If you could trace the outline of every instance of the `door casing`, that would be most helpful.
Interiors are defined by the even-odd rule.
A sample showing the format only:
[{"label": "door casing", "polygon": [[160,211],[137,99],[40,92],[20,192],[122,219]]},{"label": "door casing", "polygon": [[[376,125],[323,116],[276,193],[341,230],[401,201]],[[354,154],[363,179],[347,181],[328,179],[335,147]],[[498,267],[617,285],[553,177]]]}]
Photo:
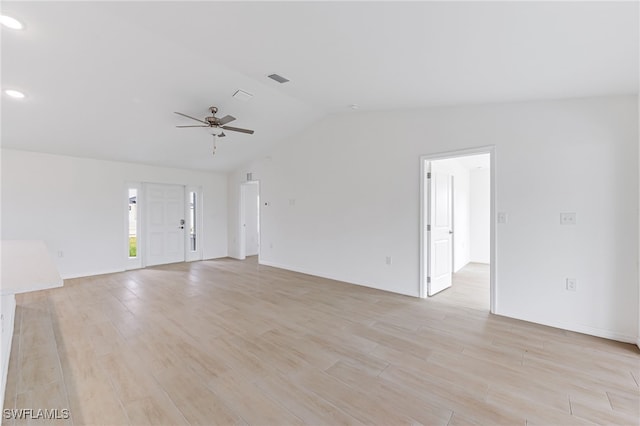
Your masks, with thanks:
[{"label": "door casing", "polygon": [[420,200],[419,207],[419,221],[420,231],[419,256],[420,260],[419,281],[419,293],[421,298],[427,298],[427,287],[426,283],[427,271],[426,258],[428,249],[426,245],[428,241],[426,229],[426,206],[427,204],[425,182],[426,166],[427,162],[437,160],[483,154],[489,154],[490,158],[490,271],[490,312],[495,314],[498,308],[497,303],[497,295],[498,291],[496,279],[498,267],[496,255],[497,248],[496,245],[497,240],[496,235],[497,231],[495,219],[496,215],[496,161],[495,146],[491,145],[473,148],[428,154],[420,156],[420,163],[419,196]]}]

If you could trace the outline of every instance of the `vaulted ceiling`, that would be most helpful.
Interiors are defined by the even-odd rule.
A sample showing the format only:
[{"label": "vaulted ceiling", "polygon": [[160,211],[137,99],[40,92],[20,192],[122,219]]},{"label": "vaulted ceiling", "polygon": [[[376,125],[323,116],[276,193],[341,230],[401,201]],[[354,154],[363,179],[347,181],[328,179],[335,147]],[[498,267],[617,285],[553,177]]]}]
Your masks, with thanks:
[{"label": "vaulted ceiling", "polygon": [[[2,88],[24,91],[28,97],[17,101],[2,94],[2,147],[176,167],[226,171],[267,152],[272,146],[331,113],[358,113],[348,106],[357,103],[360,111],[403,109],[447,105],[638,93],[638,2],[153,2],[2,2],[2,13],[24,22],[24,30],[2,29]],[[229,114],[238,117],[233,126],[255,129],[255,135],[232,133],[218,142],[217,155],[211,156],[212,137],[206,128],[176,129],[176,125],[192,123],[172,113],[178,111],[204,119],[212,104],[220,108],[220,117]],[[246,102],[231,97],[238,88],[255,95]],[[265,77],[276,72],[292,80],[282,85]]]}]

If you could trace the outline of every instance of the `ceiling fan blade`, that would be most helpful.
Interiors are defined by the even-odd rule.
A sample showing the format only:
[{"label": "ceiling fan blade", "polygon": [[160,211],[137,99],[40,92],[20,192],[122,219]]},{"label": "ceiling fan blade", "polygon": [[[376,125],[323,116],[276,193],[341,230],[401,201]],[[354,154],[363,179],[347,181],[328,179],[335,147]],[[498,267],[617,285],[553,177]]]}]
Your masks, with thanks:
[{"label": "ceiling fan blade", "polygon": [[226,116],[218,120],[218,124],[221,126],[226,124],[232,121],[236,120],[236,118],[230,115],[226,115]]},{"label": "ceiling fan blade", "polygon": [[175,127],[179,128],[196,127],[211,127],[207,125],[179,125]]},{"label": "ceiling fan blade", "polygon": [[182,116],[208,125],[209,124],[205,121],[195,118],[179,112],[174,112],[174,113]]},{"label": "ceiling fan blade", "polygon": [[235,127],[227,126],[221,126],[224,130],[228,130],[238,132],[250,134],[252,134],[255,132],[252,130],[244,129]]}]

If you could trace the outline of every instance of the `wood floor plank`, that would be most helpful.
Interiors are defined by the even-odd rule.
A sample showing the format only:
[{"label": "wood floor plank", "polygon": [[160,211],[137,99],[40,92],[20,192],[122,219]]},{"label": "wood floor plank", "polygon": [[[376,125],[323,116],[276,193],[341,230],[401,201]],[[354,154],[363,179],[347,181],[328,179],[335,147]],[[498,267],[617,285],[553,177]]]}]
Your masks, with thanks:
[{"label": "wood floor plank", "polygon": [[232,374],[225,374],[207,382],[208,387],[214,391],[228,406],[238,413],[242,413],[242,417],[250,424],[297,425],[301,425],[305,422],[296,416],[287,409],[285,405],[282,405],[270,398],[268,394],[240,375]]},{"label": "wood floor plank", "polygon": [[525,424],[525,413],[514,414],[498,407],[485,403],[486,392],[478,392],[466,388],[463,383],[451,383],[446,381],[425,376],[419,376],[414,373],[392,365],[381,374],[382,377],[403,387],[409,392],[417,392],[442,407],[446,407],[455,413],[460,414],[466,418],[475,418],[482,424]]},{"label": "wood floor plank", "polygon": [[259,378],[254,384],[265,393],[272,395],[284,406],[295,415],[309,424],[346,425],[351,425],[355,426],[362,425],[357,419],[346,413],[311,391],[308,387],[299,385],[296,380],[293,380],[278,373],[274,373]]},{"label": "wood floor plank", "polygon": [[123,401],[123,405],[131,424],[140,426],[147,425],[151,426],[164,424],[179,425],[189,425],[188,421],[176,407],[173,402],[163,390],[158,388],[153,391],[150,396],[138,399],[134,401]]},{"label": "wood floor plank", "polygon": [[345,383],[323,372],[306,371],[296,376],[297,383],[308,388],[321,397],[348,414],[367,424],[383,424],[404,425],[415,424],[414,420],[406,414],[397,409],[380,394],[360,391],[350,387]]},{"label": "wood floor plank", "polygon": [[489,403],[497,407],[503,407],[507,410],[515,414],[521,411],[523,407],[527,407],[533,399],[536,401],[536,406],[534,410],[529,409],[527,415],[527,419],[554,419],[554,422],[562,423],[566,423],[571,420],[571,411],[569,399],[569,395],[558,392],[546,394],[542,394],[533,390],[510,387],[506,385],[499,387],[492,385],[488,390],[485,400]]},{"label": "wood floor plank", "polygon": [[451,417],[452,411],[432,403],[429,399],[429,396],[418,393],[406,393],[403,388],[384,378],[379,377],[379,373],[365,366],[351,364],[341,361],[326,370],[328,374],[347,384],[353,388],[369,394],[384,396],[385,401],[395,407],[400,412],[404,413],[419,424],[432,425],[440,424],[446,425]]},{"label": "wood floor plank", "polygon": [[[228,407],[220,398],[201,382],[200,378],[191,372],[184,370],[177,370],[164,372],[158,379],[162,387],[190,425],[246,425],[247,423],[243,418]],[[169,424],[166,419],[162,424]]]},{"label": "wood floor plank", "polygon": [[637,393],[624,395],[614,392],[607,392],[608,397],[613,410],[618,411],[624,412],[639,419],[640,419],[640,401],[639,397]]}]

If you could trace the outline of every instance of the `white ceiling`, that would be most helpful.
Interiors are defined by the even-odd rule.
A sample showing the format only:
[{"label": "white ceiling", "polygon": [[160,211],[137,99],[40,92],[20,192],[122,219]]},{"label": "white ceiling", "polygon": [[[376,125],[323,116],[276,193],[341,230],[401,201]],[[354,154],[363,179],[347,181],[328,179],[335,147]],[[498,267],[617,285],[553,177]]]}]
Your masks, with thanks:
[{"label": "white ceiling", "polygon": [[[22,20],[27,28],[22,31],[2,29],[2,87],[22,90],[29,96],[20,102],[2,95],[2,146],[11,148],[196,169],[229,170],[268,151],[275,144],[331,113],[355,113],[347,105],[360,104],[360,111],[417,108],[430,106],[638,93],[638,2],[259,2],[2,2],[2,13]],[[220,117],[230,113],[238,119],[230,125],[255,129],[255,135],[233,133],[219,142],[216,157],[211,157],[211,137],[205,128],[175,129],[175,125],[188,123],[173,110],[203,118],[212,104],[220,107]],[[246,103],[230,97],[239,88],[256,95]],[[274,71],[292,80],[283,86],[264,77]]]}]

